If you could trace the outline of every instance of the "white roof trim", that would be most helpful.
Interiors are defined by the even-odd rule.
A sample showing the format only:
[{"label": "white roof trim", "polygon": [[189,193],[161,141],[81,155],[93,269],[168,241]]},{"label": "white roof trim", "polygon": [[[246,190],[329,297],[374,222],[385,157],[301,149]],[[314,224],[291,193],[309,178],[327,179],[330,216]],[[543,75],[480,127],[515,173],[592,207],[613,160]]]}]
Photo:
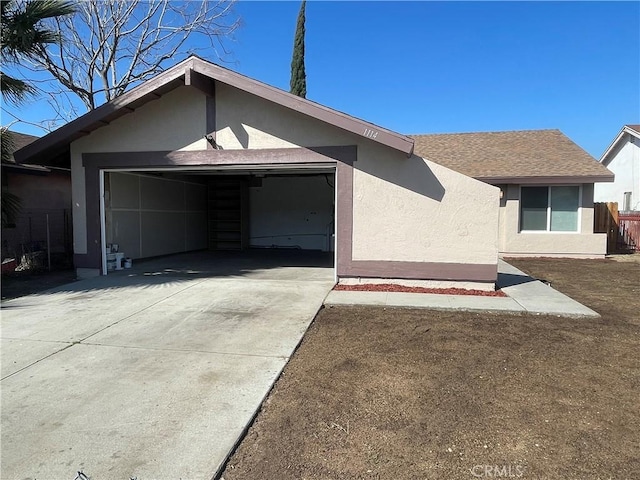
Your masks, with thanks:
[{"label": "white roof trim", "polygon": [[614,140],[605,151],[601,157],[599,162],[606,166],[607,166],[613,158],[608,158],[612,152],[622,140],[625,134],[628,134],[640,139],[640,133],[629,127],[625,125],[622,128],[619,133]]}]

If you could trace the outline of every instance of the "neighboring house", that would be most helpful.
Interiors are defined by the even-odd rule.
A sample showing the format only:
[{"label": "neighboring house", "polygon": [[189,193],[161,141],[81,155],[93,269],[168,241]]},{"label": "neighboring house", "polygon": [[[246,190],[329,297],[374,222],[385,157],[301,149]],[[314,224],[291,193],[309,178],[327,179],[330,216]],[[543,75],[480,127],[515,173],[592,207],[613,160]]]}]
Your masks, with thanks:
[{"label": "neighboring house", "polygon": [[75,264],[81,277],[107,272],[105,246],[115,242],[128,257],[141,258],[206,248],[219,249],[270,247],[335,250],[336,277],[343,282],[376,281],[387,279],[426,284],[492,289],[497,276],[499,189],[413,153],[413,139],[290,94],[192,56],[154,78],[16,152],[17,161],[37,163],[58,156],[54,165],[72,168]]},{"label": "neighboring house", "polygon": [[[606,252],[606,234],[594,234],[593,188],[595,182],[612,182],[613,174],[558,130],[533,130],[525,131],[422,135],[414,136],[416,154],[441,165],[500,188],[501,192],[500,206],[499,253],[503,256],[595,257],[603,257]],[[460,209],[475,209],[473,202],[466,202]]]},{"label": "neighboring house", "polygon": [[600,183],[595,184],[595,202],[617,202],[619,211],[640,211],[640,125],[625,125],[601,157],[600,162],[615,174],[615,182],[606,184]]},{"label": "neighboring house", "polygon": [[[71,231],[71,173],[69,168],[47,167],[41,165],[16,163],[13,154],[18,150],[36,141],[39,137],[11,131],[14,149],[8,162],[2,162],[2,190],[16,195],[21,201],[21,210],[13,225],[2,229],[2,258],[16,258],[18,262],[23,254],[46,249],[48,240],[51,252],[57,257],[53,260],[65,262],[65,257],[70,261],[72,244]],[[47,221],[50,226],[47,236]]]}]

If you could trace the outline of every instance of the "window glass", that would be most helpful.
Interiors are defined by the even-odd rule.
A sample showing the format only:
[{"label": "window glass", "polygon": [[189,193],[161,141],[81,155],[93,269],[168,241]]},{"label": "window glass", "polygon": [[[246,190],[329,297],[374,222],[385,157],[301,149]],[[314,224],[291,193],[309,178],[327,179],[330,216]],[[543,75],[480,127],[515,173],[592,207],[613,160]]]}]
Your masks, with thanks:
[{"label": "window glass", "polygon": [[577,231],[578,227],[579,186],[561,186],[551,188],[551,231]]},{"label": "window glass", "polygon": [[521,230],[547,230],[548,187],[523,187],[521,190]]}]

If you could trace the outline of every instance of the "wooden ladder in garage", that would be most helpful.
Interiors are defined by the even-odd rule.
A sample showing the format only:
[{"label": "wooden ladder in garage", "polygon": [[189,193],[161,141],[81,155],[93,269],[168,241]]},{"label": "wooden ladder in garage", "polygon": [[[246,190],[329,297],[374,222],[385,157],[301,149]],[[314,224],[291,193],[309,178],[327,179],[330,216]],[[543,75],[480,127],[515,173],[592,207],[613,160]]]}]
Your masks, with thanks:
[{"label": "wooden ladder in garage", "polygon": [[249,247],[249,224],[248,213],[249,183],[247,177],[237,176],[219,176],[211,179],[208,185],[208,244],[210,250],[242,250]]}]

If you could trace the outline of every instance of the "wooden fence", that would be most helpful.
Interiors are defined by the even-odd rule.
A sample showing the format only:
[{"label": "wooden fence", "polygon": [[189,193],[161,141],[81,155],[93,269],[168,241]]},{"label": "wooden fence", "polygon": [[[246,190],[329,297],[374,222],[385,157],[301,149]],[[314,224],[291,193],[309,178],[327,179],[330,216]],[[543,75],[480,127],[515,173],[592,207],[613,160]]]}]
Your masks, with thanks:
[{"label": "wooden fence", "polygon": [[594,203],[594,233],[607,233],[607,253],[627,253],[636,251],[640,251],[640,212],[619,212],[617,202]]},{"label": "wooden fence", "polygon": [[640,212],[632,212],[626,213],[619,213],[618,220],[619,241],[621,241],[623,248],[631,251],[640,252]]},{"label": "wooden fence", "polygon": [[594,203],[594,233],[607,233],[607,253],[612,253],[616,250],[618,233],[618,208],[616,202],[611,202],[607,203]]}]

